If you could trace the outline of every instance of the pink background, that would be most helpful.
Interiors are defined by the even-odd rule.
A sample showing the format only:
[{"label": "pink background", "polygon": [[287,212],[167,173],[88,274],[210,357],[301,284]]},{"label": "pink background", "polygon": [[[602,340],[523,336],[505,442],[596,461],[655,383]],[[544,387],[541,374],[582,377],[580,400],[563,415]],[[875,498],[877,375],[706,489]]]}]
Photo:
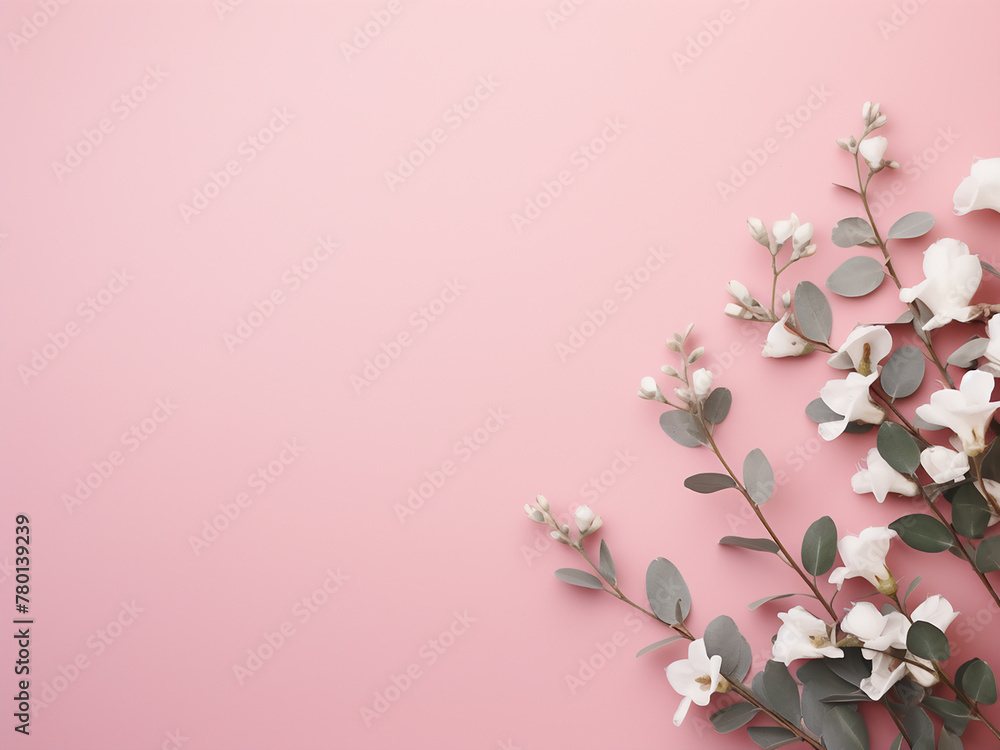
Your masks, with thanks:
[{"label": "pink background", "polygon": [[[31,738],[13,738],[8,703],[2,745],[43,749],[468,748],[747,747],[746,735],[706,732],[707,711],[695,709],[680,730],[669,723],[678,701],[662,672],[682,647],[634,660],[634,652],[668,633],[609,598],[559,584],[551,571],[578,563],[525,519],[520,506],[542,491],[561,510],[586,501],[603,516],[623,586],[640,599],[647,561],[665,555],[681,566],[694,595],[693,630],[726,612],[750,635],[761,668],[777,625],[775,604],[750,614],[746,602],[800,586],[771,559],[715,546],[723,534],[760,535],[732,494],[698,497],[681,487],[687,473],[716,470],[712,455],[674,446],[657,427],[658,409],[634,397],[639,378],[668,361],[663,338],[697,320],[696,340],[737,402],[719,437],[731,457],[760,446],[789,480],[766,509],[794,550],[808,522],[830,513],[845,533],[910,512],[907,502],[852,495],[847,479],[871,438],[821,443],[802,409],[832,372],[820,360],[777,362],[756,356],[764,331],[721,316],[730,277],[761,290],[767,283],[766,254],[746,237],[745,216],[782,219],[792,211],[815,224],[820,252],[788,275],[820,281],[849,254],[828,242],[830,227],[859,208],[831,183],[852,181],[852,165],[833,140],[859,130],[861,103],[877,98],[889,116],[890,156],[904,164],[885,220],[922,208],[940,219],[930,238],[957,236],[996,265],[998,216],[952,217],[950,196],[975,156],[1000,156],[997,33],[1000,11],[994,3],[592,2],[244,2],[221,16],[211,1],[60,4],[3,2],[0,217],[3,547],[3,601],[13,600],[13,515],[32,516],[32,691],[54,699],[33,716]],[[925,576],[919,595],[945,592],[963,613],[951,630],[958,650],[995,615],[956,559],[913,554],[898,546],[890,559],[902,577]],[[858,320],[894,318],[899,308],[888,288],[866,301],[837,303],[836,341]],[[557,346],[610,298],[614,311],[579,350],[561,358]],[[511,218],[565,170],[572,181],[520,232]],[[285,296],[244,344],[228,347],[226,338],[276,288]],[[63,498],[116,450],[123,462],[70,512]],[[185,217],[180,208],[233,160],[239,170],[198,215]],[[385,175],[440,127],[434,149],[402,184],[388,185]],[[408,344],[360,394],[351,380],[403,333]],[[241,683],[233,670],[286,624],[285,643]],[[573,690],[566,680],[620,631],[615,656]],[[369,727],[361,712],[408,671],[415,679]],[[324,237],[339,244],[295,289],[286,280]],[[402,522],[395,510],[430,474],[444,483]],[[274,107],[294,117],[258,151],[245,140],[270,124]],[[234,519],[197,555],[190,540],[224,510]],[[354,55],[342,51],[374,14],[392,19]],[[726,197],[718,189],[756,153],[761,165]],[[909,283],[919,281],[920,240],[898,264]],[[38,373],[22,374],[51,339],[64,344]],[[59,176],[53,166],[84,141],[82,164]],[[247,478],[283,455],[271,484],[251,485]],[[670,257],[652,273],[633,276],[655,247]],[[121,435],[155,414],[141,443]],[[332,595],[321,591],[330,570],[343,580]],[[618,452],[630,458],[622,474],[610,472]],[[100,312],[86,312],[88,298],[111,300]],[[132,280],[102,292],[122,268]],[[3,638],[3,665],[14,659],[10,636]],[[1000,664],[997,645],[974,651]],[[95,148],[84,140],[107,117]],[[580,154],[601,132],[594,160]],[[177,404],[165,420],[157,399]],[[137,86],[134,110],[120,100]],[[3,667],[5,695],[15,677]]]}]

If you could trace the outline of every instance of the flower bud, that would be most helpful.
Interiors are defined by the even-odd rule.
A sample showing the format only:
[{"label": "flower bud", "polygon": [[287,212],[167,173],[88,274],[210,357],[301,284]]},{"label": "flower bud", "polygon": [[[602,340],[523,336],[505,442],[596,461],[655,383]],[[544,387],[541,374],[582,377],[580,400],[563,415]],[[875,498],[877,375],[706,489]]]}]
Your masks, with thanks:
[{"label": "flower bud", "polygon": [[540,494],[536,496],[536,503],[538,507],[547,512],[550,511],[550,506],[548,500],[542,495]]},{"label": "flower bud", "polygon": [[785,309],[789,309],[791,306],[792,298],[790,289],[781,296],[782,303]]},{"label": "flower bud", "polygon": [[862,111],[862,118],[866,125],[870,122],[871,108],[872,110],[872,104],[870,101],[866,101],[863,106]]},{"label": "flower bud", "polygon": [[741,319],[750,320],[754,318],[753,314],[748,310],[742,306],[730,303],[724,307],[724,314],[729,317]]},{"label": "flower bud", "polygon": [[680,346],[675,340],[669,339],[666,342],[667,348],[675,352],[680,352]]},{"label": "flower bud", "polygon": [[794,250],[800,250],[810,243],[813,235],[813,225],[807,222],[799,226],[794,232],[792,237]]},{"label": "flower bud", "polygon": [[686,341],[692,332],[695,325],[694,321],[688,325],[683,336],[681,341]]},{"label": "flower bud", "polygon": [[527,515],[531,520],[536,522],[543,523],[544,521],[544,517],[540,511],[529,504],[525,504],[524,509]]},{"label": "flower bud", "polygon": [[678,387],[674,389],[674,391],[678,398],[682,400],[683,402],[690,403],[692,399],[692,392],[687,388],[682,387]]},{"label": "flower bud", "polygon": [[648,400],[662,400],[662,395],[658,386],[654,378],[648,376],[641,379],[639,388],[637,394],[640,398]]},{"label": "flower bud", "polygon": [[879,116],[873,121],[872,125],[872,129],[882,128],[887,122],[887,118],[884,114]]},{"label": "flower bud", "polygon": [[602,525],[601,519],[587,505],[582,505],[576,510],[575,517],[576,524],[582,536],[586,536],[595,531]]},{"label": "flower bud", "polygon": [[665,374],[670,377],[679,377],[678,371],[673,367],[669,365],[663,365],[660,370]]},{"label": "flower bud", "polygon": [[689,355],[687,360],[688,364],[692,364],[702,357],[704,355],[705,351],[704,347],[698,347]]},{"label": "flower bud", "polygon": [[747,223],[750,235],[757,243],[767,248],[770,248],[770,238],[767,230],[764,224],[759,218],[753,217],[748,217]]},{"label": "flower bud", "polygon": [[691,385],[698,400],[704,400],[708,395],[711,390],[713,379],[713,373],[709,370],[702,368],[695,371],[691,377]]},{"label": "flower bud", "polygon": [[753,299],[747,288],[738,281],[733,280],[727,283],[726,289],[729,294],[743,305],[748,307],[753,304]]}]

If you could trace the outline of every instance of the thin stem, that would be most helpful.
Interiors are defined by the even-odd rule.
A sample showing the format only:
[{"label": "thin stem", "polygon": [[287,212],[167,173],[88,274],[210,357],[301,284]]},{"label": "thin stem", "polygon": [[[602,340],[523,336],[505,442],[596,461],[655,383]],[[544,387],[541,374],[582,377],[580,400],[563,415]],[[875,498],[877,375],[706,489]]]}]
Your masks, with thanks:
[{"label": "thin stem", "polygon": [[985,480],[982,473],[982,465],[983,455],[982,453],[974,457],[972,464],[975,478],[978,483],[984,497],[987,501],[995,515],[1000,516],[1000,507],[997,500],[987,489],[985,485]]},{"label": "thin stem", "polygon": [[899,424],[907,430],[915,439],[926,447],[930,447],[932,443],[922,436],[917,428],[909,422],[903,414],[895,407],[893,399],[885,393],[880,383],[876,381],[872,386],[872,390],[875,394],[893,413],[896,417]]},{"label": "thin stem", "polygon": [[958,687],[944,671],[938,666],[938,675],[942,683],[946,685],[950,690],[966,704],[972,716],[987,726],[991,733],[998,739],[1000,739],[1000,730],[986,717],[980,711],[976,702],[967,695],[962,689]]},{"label": "thin stem", "polygon": [[898,730],[903,737],[909,747],[913,748],[913,742],[900,718],[891,706],[891,704],[887,698],[883,696],[883,698],[879,700],[883,705],[895,724]]}]

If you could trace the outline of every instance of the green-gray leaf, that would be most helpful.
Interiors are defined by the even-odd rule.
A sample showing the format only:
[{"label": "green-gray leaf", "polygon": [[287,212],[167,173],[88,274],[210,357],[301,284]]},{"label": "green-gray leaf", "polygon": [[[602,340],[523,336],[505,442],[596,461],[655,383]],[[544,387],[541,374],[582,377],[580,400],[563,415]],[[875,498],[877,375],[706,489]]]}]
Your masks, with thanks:
[{"label": "green-gray leaf", "polygon": [[727,536],[720,539],[719,544],[726,546],[731,546],[755,551],[770,552],[768,553],[778,554],[780,550],[776,543],[772,540],[767,538],[746,538],[734,536]]},{"label": "green-gray leaf", "polygon": [[717,387],[710,393],[703,406],[703,413],[707,421],[712,424],[717,424],[722,422],[729,413],[732,402],[732,394],[730,390],[724,387]]},{"label": "green-gray leaf", "polygon": [[807,572],[815,576],[822,575],[829,571],[835,561],[837,550],[837,529],[834,521],[828,516],[824,516],[810,525],[805,534],[802,545],[802,563]]},{"label": "green-gray leaf", "polygon": [[833,317],[830,305],[822,291],[814,283],[807,281],[802,281],[795,288],[795,317],[804,335],[811,340],[828,343],[832,330]]},{"label": "green-gray leaf", "polygon": [[874,239],[874,232],[871,226],[865,219],[858,217],[851,217],[838,221],[831,233],[831,239],[836,246],[843,248],[848,248],[868,242]]},{"label": "green-gray leaf", "polygon": [[714,713],[710,717],[716,732],[721,733],[729,733],[749,723],[760,710],[760,709],[747,702],[741,702],[726,707]]},{"label": "green-gray leaf", "polygon": [[817,423],[822,423],[841,420],[844,417],[834,411],[820,398],[816,398],[807,405],[805,410],[808,417],[813,421]]},{"label": "green-gray leaf", "polygon": [[609,549],[604,539],[602,538],[600,548],[599,569],[602,576],[614,586],[616,583],[616,572],[614,562]]},{"label": "green-gray leaf", "polygon": [[775,488],[775,483],[773,471],[764,453],[759,449],[754,449],[746,456],[743,467],[743,474],[744,484],[753,501],[759,505],[764,504],[771,496]]},{"label": "green-gray leaf", "polygon": [[979,358],[983,356],[989,343],[989,339],[981,338],[972,338],[953,352],[947,359],[947,364],[954,365],[966,369],[970,369],[974,368]]},{"label": "green-gray leaf", "polygon": [[933,215],[927,212],[918,211],[906,214],[894,223],[890,228],[887,237],[889,239],[907,239],[920,237],[926,234],[933,228],[935,221]]},{"label": "green-gray leaf", "polygon": [[570,568],[563,568],[555,571],[556,577],[562,581],[580,587],[599,590],[604,588],[602,582],[595,576],[587,572]]},{"label": "green-gray leaf", "polygon": [[737,486],[735,482],[728,474],[716,473],[702,473],[691,476],[684,480],[684,486],[698,493],[707,494],[716,492],[721,490],[734,488]]},{"label": "green-gray leaf", "polygon": [[948,728],[943,728],[940,737],[937,750],[963,750],[963,745],[958,735],[955,734],[948,730]]},{"label": "green-gray leaf", "polygon": [[[658,619],[672,625],[680,624],[687,618],[691,607],[691,599],[688,587],[676,566],[664,558],[657,558],[649,564],[646,577],[646,592],[652,610]],[[680,617],[677,616],[680,609]]]},{"label": "green-gray leaf", "polygon": [[803,596],[812,598],[816,597],[811,594],[788,593],[786,594],[773,595],[761,598],[749,604],[748,609],[752,611],[769,602],[783,599],[795,596]]},{"label": "green-gray leaf", "polygon": [[697,447],[705,444],[709,441],[701,425],[689,412],[681,410],[670,410],[660,415],[660,425],[664,432],[676,442],[685,447]]},{"label": "green-gray leaf", "polygon": [[903,739],[903,735],[899,734],[896,738],[891,745],[889,750],[901,750]]},{"label": "green-gray leaf", "polygon": [[895,423],[886,421],[879,428],[877,438],[877,448],[880,455],[894,470],[905,475],[912,475],[920,465],[920,450],[911,435],[901,426]]},{"label": "green-gray leaf", "polygon": [[910,584],[902,600],[902,604],[905,606],[908,599],[913,592],[922,580],[922,576],[916,576]]},{"label": "green-gray leaf", "polygon": [[962,665],[956,672],[956,681],[960,683],[962,689],[974,702],[990,705],[996,703],[998,696],[996,678],[990,666],[983,660],[974,658]]},{"label": "green-gray leaf", "polygon": [[925,360],[923,354],[914,346],[904,346],[895,351],[884,367],[880,375],[880,382],[883,389],[890,398],[904,398],[913,394],[922,384],[925,372]]},{"label": "green-gray leaf", "polygon": [[826,715],[823,722],[823,740],[827,750],[870,750],[870,743],[867,728],[864,721],[858,713],[845,705],[838,705],[831,709]]},{"label": "green-gray leaf", "polygon": [[753,742],[765,750],[774,750],[790,743],[801,741],[799,737],[791,731],[781,727],[750,727],[748,730],[748,735]]},{"label": "green-gray leaf", "polygon": [[841,296],[852,298],[859,297],[869,294],[880,286],[885,277],[885,273],[882,264],[873,258],[866,256],[857,256],[847,260],[828,277],[826,285],[829,290]]},{"label": "green-gray leaf", "polygon": [[906,639],[907,649],[916,656],[933,661],[940,661],[948,659],[950,655],[950,645],[946,635],[941,630],[931,623],[923,621],[916,621],[909,628]]},{"label": "green-gray leaf", "polygon": [[980,259],[980,264],[983,269],[984,270],[997,277],[1000,277],[1000,272],[994,267],[990,264]]},{"label": "green-gray leaf", "polygon": [[976,549],[975,556],[976,567],[983,572],[992,572],[1000,570],[1000,537],[996,536],[992,536],[982,540]]},{"label": "green-gray leaf", "polygon": [[929,695],[924,698],[923,705],[928,709],[940,716],[943,720],[945,727],[957,735],[963,734],[971,717],[967,706],[951,700]]},{"label": "green-gray leaf", "polygon": [[636,658],[673,643],[679,640],[683,640],[683,636],[674,636],[655,642],[643,648],[636,654]]},{"label": "green-gray leaf", "polygon": [[722,657],[721,674],[741,681],[749,670],[752,655],[752,651],[749,644],[740,632],[735,622],[729,616],[721,615],[712,620],[706,628],[703,637],[707,654],[711,656],[718,655]]},{"label": "green-gray leaf", "polygon": [[794,725],[798,725],[801,717],[800,696],[797,684],[788,671],[787,667],[781,662],[771,660],[765,665],[764,674],[764,685],[771,706],[780,714]]},{"label": "green-gray leaf", "polygon": [[925,552],[935,553],[950,549],[953,545],[953,541],[950,531],[937,519],[928,515],[920,514],[912,514],[900,518],[889,524],[889,528],[897,532],[902,541],[912,548]]},{"label": "green-gray leaf", "polygon": [[958,487],[952,498],[952,525],[960,535],[970,539],[980,538],[985,531],[992,516],[986,500],[974,483],[969,482]]}]

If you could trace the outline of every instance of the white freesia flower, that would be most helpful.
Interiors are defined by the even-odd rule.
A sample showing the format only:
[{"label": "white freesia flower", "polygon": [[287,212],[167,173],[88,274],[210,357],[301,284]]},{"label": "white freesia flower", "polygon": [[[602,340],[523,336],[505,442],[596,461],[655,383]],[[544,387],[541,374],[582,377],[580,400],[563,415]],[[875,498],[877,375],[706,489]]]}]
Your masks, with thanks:
[{"label": "white freesia flower", "polygon": [[965,476],[970,467],[967,453],[956,451],[943,446],[932,446],[922,451],[920,455],[920,464],[935,483],[941,484],[959,479]]},{"label": "white freesia flower", "polygon": [[989,340],[984,355],[987,361],[979,369],[989,373],[995,377],[1000,377],[1000,315],[994,315],[988,322],[987,329]]},{"label": "white freesia flower", "polygon": [[966,454],[973,457],[979,455],[985,448],[985,437],[987,426],[1000,402],[990,401],[995,382],[993,376],[978,370],[971,370],[964,375],[959,389],[943,389],[931,394],[930,403],[917,407],[916,414],[926,421],[952,430],[960,441]]},{"label": "white freesia flower", "polygon": [[970,176],[965,178],[954,193],[954,214],[959,215],[964,215],[974,210],[989,209],[1000,212],[1000,158],[978,159],[972,164]]},{"label": "white freesia flower", "polygon": [[822,423],[818,425],[819,435],[826,440],[832,440],[843,433],[850,421],[860,421],[877,425],[884,421],[885,413],[870,400],[869,388],[879,375],[876,371],[867,376],[852,371],[845,380],[830,380],[820,391],[820,397],[829,408],[842,416],[842,420]]},{"label": "white freesia flower", "polygon": [[838,543],[838,551],[845,566],[834,569],[829,578],[829,582],[837,585],[839,591],[846,579],[857,577],[861,577],[868,581],[883,594],[889,595],[896,592],[896,582],[886,565],[885,559],[889,550],[891,540],[897,536],[896,532],[886,527],[868,527],[857,536],[846,535]]},{"label": "white freesia flower", "polygon": [[751,236],[757,243],[765,247],[770,247],[770,239],[766,228],[763,222],[758,218],[750,216],[747,220],[748,229]]},{"label": "white freesia flower", "polygon": [[926,279],[914,287],[901,289],[898,296],[901,301],[909,303],[918,298],[924,302],[934,315],[922,328],[926,331],[936,329],[954,320],[965,322],[971,319],[976,310],[968,305],[980,285],[983,272],[978,255],[970,254],[968,246],[963,242],[948,237],[934,243],[924,252],[923,271]]},{"label": "white freesia flower", "polygon": [[692,372],[690,383],[694,391],[694,395],[699,401],[703,401],[709,394],[711,390],[713,379],[713,373],[705,368],[701,368]]},{"label": "white freesia flower", "polygon": [[[876,371],[878,363],[890,353],[892,348],[892,337],[888,330],[883,325],[859,325],[851,332],[839,350],[828,359],[828,365],[840,369],[854,369],[866,375]],[[869,372],[862,372],[861,366],[866,346],[869,350],[868,360],[869,364]]]},{"label": "white freesia flower", "polygon": [[913,497],[919,494],[920,488],[916,482],[893,469],[884,459],[876,448],[871,448],[867,455],[867,468],[859,470],[852,478],[851,482],[853,491],[858,494],[873,493],[879,503],[883,503],[887,494],[891,492],[908,497]]},{"label": "white freesia flower", "polygon": [[582,505],[577,508],[575,515],[576,524],[580,532],[584,537],[597,531],[603,524],[602,519],[598,516],[587,505]]},{"label": "white freesia flower", "polygon": [[712,694],[717,690],[721,680],[721,668],[722,658],[719,654],[708,657],[703,639],[697,639],[689,643],[688,658],[671,663],[666,669],[667,678],[670,684],[683,698],[673,718],[674,725],[679,727],[687,713],[692,702],[700,706],[708,705]]},{"label": "white freesia flower", "polygon": [[789,220],[780,220],[773,223],[772,232],[777,243],[782,244],[792,237],[796,231],[800,228],[800,223],[796,214],[792,213]]},{"label": "white freesia flower", "polygon": [[762,356],[775,358],[793,356],[800,356],[814,351],[812,345],[785,327],[785,323],[789,317],[789,313],[785,313],[780,320],[771,327],[762,350]]},{"label": "white freesia flower", "polygon": [[873,700],[878,700],[897,682],[906,674],[906,663],[885,652],[891,649],[905,650],[909,622],[904,615],[898,612],[893,612],[883,616],[871,602],[860,602],[845,616],[841,623],[841,628],[844,632],[858,637],[866,648],[862,648],[862,655],[872,661],[872,674],[860,683],[861,689]]},{"label": "white freesia flower", "polygon": [[[955,612],[951,604],[944,597],[935,595],[928,598],[914,609],[911,615],[911,620],[929,622],[944,633],[960,613]],[[935,673],[914,665],[906,664],[912,678],[924,687],[930,687],[936,684],[939,680]],[[932,662],[908,653],[909,658],[927,667],[932,667]]]},{"label": "white freesia flower", "polygon": [[795,659],[840,658],[844,656],[843,651],[835,646],[832,639],[832,628],[828,624],[817,618],[802,607],[798,606],[785,613],[779,613],[778,617],[784,623],[779,629],[773,647],[773,658],[789,666]]},{"label": "white freesia flower", "polygon": [[887,148],[887,139],[882,136],[872,136],[861,141],[858,147],[860,153],[867,163],[871,170],[878,170],[886,164],[883,158]]},{"label": "white freesia flower", "polygon": [[640,398],[648,400],[662,400],[662,395],[658,386],[654,378],[648,376],[641,379],[639,388],[637,394]]}]

